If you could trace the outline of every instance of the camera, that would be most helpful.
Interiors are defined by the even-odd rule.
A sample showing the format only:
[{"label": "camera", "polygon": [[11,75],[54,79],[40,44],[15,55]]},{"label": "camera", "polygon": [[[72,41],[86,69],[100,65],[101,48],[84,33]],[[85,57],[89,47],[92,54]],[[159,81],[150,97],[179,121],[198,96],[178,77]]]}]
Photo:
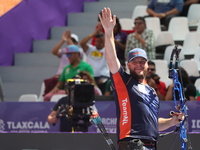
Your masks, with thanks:
[{"label": "camera", "polygon": [[67,81],[66,88],[68,91],[68,99],[69,97],[68,104],[66,105],[61,105],[58,111],[57,116],[57,117],[64,116],[65,116],[69,119],[73,129],[71,130],[74,131],[88,132],[88,127],[91,125],[90,120],[91,113],[92,107],[94,104],[95,103],[94,98],[94,85],[90,84],[86,81],[82,79],[70,79]]}]

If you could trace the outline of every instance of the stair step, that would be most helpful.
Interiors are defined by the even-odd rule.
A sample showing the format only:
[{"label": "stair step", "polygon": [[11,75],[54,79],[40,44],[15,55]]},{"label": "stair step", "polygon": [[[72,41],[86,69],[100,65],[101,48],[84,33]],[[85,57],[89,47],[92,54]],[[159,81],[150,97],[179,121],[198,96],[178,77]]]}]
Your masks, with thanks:
[{"label": "stair step", "polygon": [[133,12],[133,11],[135,7],[135,6],[140,5],[145,5],[147,4],[147,0],[133,0],[131,1],[114,1],[116,2],[110,1],[106,1],[90,2],[85,2],[84,5],[84,12],[97,12],[97,15],[104,7],[108,7],[112,9],[113,14],[118,11],[124,11],[124,10],[128,11]]},{"label": "stair step", "polygon": [[[98,15],[100,11],[96,11],[95,13],[88,12],[82,13],[69,13],[68,16],[68,26],[89,26],[87,25],[95,27],[98,21]],[[131,18],[132,16],[132,11],[117,11],[112,13],[114,14],[119,18]]]},{"label": "stair step", "polygon": [[50,52],[51,53],[17,53],[15,54],[14,65],[17,66],[48,66],[57,67],[59,66],[60,58],[54,55]]},{"label": "stair step", "polygon": [[42,83],[44,79],[46,79],[51,77],[55,75],[58,69],[58,67],[53,67],[31,66],[12,66],[8,67],[0,67],[0,73],[3,84],[5,82],[40,82]]},{"label": "stair step", "polygon": [[85,36],[86,36],[92,33],[93,31],[94,33],[95,26],[87,25],[89,26],[72,26],[56,27],[52,27],[51,30],[51,39],[54,40],[60,40],[62,35],[64,31],[68,30],[72,31],[70,32],[73,33],[77,35],[78,35],[79,39],[80,42]]},{"label": "stair step", "polygon": [[6,102],[14,101],[18,101],[19,97],[23,94],[35,94],[39,95],[42,83],[43,82],[4,82],[3,85],[5,98]]},{"label": "stair step", "polygon": [[[61,41],[59,40],[35,40],[33,43],[33,52],[39,52],[44,53],[44,52],[48,53],[52,53],[51,52],[54,47],[55,46]],[[61,48],[63,48],[67,46],[66,44],[63,44]]]}]

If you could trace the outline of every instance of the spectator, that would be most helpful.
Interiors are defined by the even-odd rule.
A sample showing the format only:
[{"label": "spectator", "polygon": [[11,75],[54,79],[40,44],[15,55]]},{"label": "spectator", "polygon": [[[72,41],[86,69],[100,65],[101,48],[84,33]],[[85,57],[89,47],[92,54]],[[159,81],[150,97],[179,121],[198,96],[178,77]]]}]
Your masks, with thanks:
[{"label": "spectator", "polygon": [[[60,62],[58,70],[55,76],[52,77],[44,80],[45,88],[44,95],[51,91],[54,87],[58,81],[59,78],[65,66],[69,64],[70,63],[68,58],[65,53],[66,48],[61,48],[62,45],[66,42],[67,45],[71,45],[73,44],[78,45],[78,42],[79,40],[77,35],[73,34],[68,30],[63,33],[61,41],[53,48],[52,53],[54,55],[60,58]],[[85,56],[86,57],[82,49],[80,49],[80,58],[84,60],[85,60]]]},{"label": "spectator", "polygon": [[[97,35],[97,31],[95,31],[95,32],[87,36],[80,41],[80,44],[83,50],[86,54],[87,56],[87,60],[86,62],[91,65],[94,71],[94,75],[95,81],[100,89],[101,89],[102,93],[104,92],[105,86],[106,81],[108,80],[110,75],[109,76],[109,71],[105,56],[104,41],[104,35]],[[96,35],[95,46],[88,44],[88,41]]]},{"label": "spectator", "polygon": [[125,56],[124,58],[125,52],[126,43],[127,37],[127,33],[121,30],[121,26],[118,18],[116,18],[116,24],[114,28],[114,34],[116,49],[117,56],[120,61],[125,61]]},{"label": "spectator", "polygon": [[155,59],[155,37],[152,30],[146,29],[146,25],[145,20],[143,17],[137,17],[134,22],[135,26],[135,32],[128,35],[127,41],[126,44],[125,54],[126,60],[128,59],[127,57],[130,50],[137,47],[140,48],[144,49],[147,53],[148,59],[153,60],[151,59]]},{"label": "spectator", "polygon": [[[116,21],[116,25],[114,29],[115,42],[116,46],[117,56],[119,60],[124,61],[125,61],[124,55],[126,43],[127,37],[127,33],[121,30],[121,26],[118,18],[115,19],[117,19]],[[98,17],[98,23],[95,30],[97,36],[98,35],[103,35],[104,33],[104,31],[100,21]],[[91,44],[95,46],[95,42],[96,38],[94,35],[92,38],[92,40]],[[101,15],[101,12],[100,13]]]},{"label": "spectator", "polygon": [[92,67],[88,64],[80,60],[80,50],[78,46],[74,45],[69,45],[66,49],[66,51],[64,52],[68,58],[70,62],[70,64],[64,67],[63,71],[60,77],[59,76],[59,80],[54,88],[48,93],[44,96],[44,101],[50,101],[51,97],[55,94],[61,94],[66,93],[65,90],[65,84],[67,80],[72,78],[76,75],[81,71],[86,71],[90,73],[93,77],[93,71]]},{"label": "spectator", "polygon": [[0,76],[0,98],[2,102],[5,100],[3,90],[3,86],[2,81]]},{"label": "spectator", "polygon": [[[103,35],[104,34],[104,30],[99,19],[99,17],[97,17],[98,22],[95,28],[95,31],[93,32],[96,32],[95,36],[92,37],[91,41],[91,45],[95,46],[96,36],[97,35]],[[101,12],[100,13],[101,15]]]},{"label": "spectator", "polygon": [[150,0],[150,1],[147,7],[147,13],[151,16],[160,18],[161,24],[165,26],[168,30],[168,26],[171,18],[175,16],[179,15],[182,10],[183,6],[183,0]]},{"label": "spectator", "polygon": [[182,10],[180,14],[180,16],[184,16],[187,17],[189,8],[192,4],[195,4],[200,3],[200,0],[184,0],[184,5]]},{"label": "spectator", "polygon": [[113,89],[111,79],[110,79],[106,82],[104,95],[106,96],[113,95]]},{"label": "spectator", "polygon": [[95,95],[102,95],[102,92],[101,91],[96,84],[95,80],[94,79],[89,73],[85,71],[81,71],[79,74],[81,78],[82,79],[87,80],[85,81],[89,81],[87,82],[93,85],[94,85],[94,91]]},{"label": "spectator", "polygon": [[[79,44],[79,39],[77,35],[75,34],[71,34],[71,31],[69,30],[67,30],[63,33],[61,41],[52,49],[52,54],[60,58],[61,58],[59,68],[56,74],[56,75],[60,75],[61,74],[64,67],[70,63],[68,57],[66,57],[65,52],[65,48],[61,48],[61,47],[65,42],[67,45],[71,45],[73,44],[78,46]],[[82,49],[80,47],[80,57],[82,60],[86,60],[85,55]],[[63,54],[64,52],[64,56]]]},{"label": "spectator", "polygon": [[58,118],[60,118],[60,129],[59,127],[60,132],[71,132],[72,130],[72,126],[70,121],[68,117],[67,119],[66,115],[64,116],[65,115],[61,116],[58,116],[59,109],[61,106],[61,105],[65,106],[67,105],[69,100],[68,101],[68,96],[61,98],[54,106],[51,112],[48,116],[47,121],[51,124],[55,125],[58,121]]},{"label": "spectator", "polygon": [[114,85],[117,114],[117,128],[118,146],[119,150],[127,150],[133,147],[132,149],[137,149],[156,150],[156,143],[158,136],[158,130],[161,131],[166,129],[174,125],[179,124],[179,118],[180,120],[184,119],[183,113],[179,113],[171,118],[158,118],[159,101],[154,89],[149,86],[145,83],[145,77],[148,66],[147,61],[147,56],[145,51],[139,48],[135,48],[129,52],[128,61],[128,67],[131,74],[127,74],[120,65],[118,58],[116,57],[116,53],[114,41],[113,29],[115,25],[116,21],[116,16],[112,17],[110,8],[104,8],[102,11],[102,15],[99,15],[102,24],[105,31],[105,47],[106,57],[111,74],[112,83]]},{"label": "spectator", "polygon": [[[73,125],[74,124],[73,120],[69,118],[67,113],[66,111],[62,114],[58,113],[62,110],[60,109],[66,110],[68,108],[70,112],[71,110],[69,108],[70,104],[69,106],[69,97],[68,96],[61,98],[54,106],[51,112],[48,116],[47,119],[48,123],[55,125],[60,119],[60,126],[59,128],[60,132],[71,132],[78,131],[87,132],[87,129],[90,124],[86,124],[81,126],[75,125],[77,126],[73,126],[72,123],[73,121]],[[95,106],[94,104],[92,107],[92,108],[94,111],[98,111],[97,110]],[[89,123],[88,121],[87,123]]]},{"label": "spectator", "polygon": [[[179,67],[178,70],[178,78],[180,83],[182,84],[183,94],[187,100],[195,100],[196,94],[196,89],[194,85],[194,84],[191,83],[189,79],[188,74],[182,67]],[[175,99],[173,97],[173,89],[174,85],[173,83],[168,87],[167,92],[165,98],[165,100],[171,100]],[[178,93],[175,94],[178,95]],[[179,99],[179,97],[176,98]]]},{"label": "spectator", "polygon": [[160,79],[160,78],[156,73],[155,75],[156,71],[156,67],[154,62],[152,61],[148,61],[148,68],[146,78],[148,86],[149,85],[154,88],[159,98],[159,100],[165,100],[166,90],[166,84],[158,79]]},{"label": "spectator", "polygon": [[[66,116],[66,112],[62,115],[58,115],[59,111],[61,111],[61,107],[65,107],[64,109],[70,108],[66,106],[69,105],[69,97],[67,96],[62,98],[54,105],[53,109],[49,115],[47,119],[50,124],[56,124],[58,122],[58,118],[60,118],[60,132],[71,132],[72,130],[72,120],[68,119],[70,118]],[[99,91],[101,92],[101,91],[97,89],[99,88],[95,88],[96,87],[95,82],[93,78],[89,73],[85,71],[81,71],[81,72],[73,77],[73,79],[83,79],[89,83],[94,85],[94,92],[95,95],[100,95]],[[93,109],[97,111],[95,106],[93,106]],[[77,128],[74,130],[83,130]]]},{"label": "spectator", "polygon": [[105,34],[104,33],[104,31],[100,22],[98,22],[95,28],[95,30],[93,34],[95,35],[93,37],[92,35],[91,44],[91,45],[95,46],[96,36],[101,35]]}]

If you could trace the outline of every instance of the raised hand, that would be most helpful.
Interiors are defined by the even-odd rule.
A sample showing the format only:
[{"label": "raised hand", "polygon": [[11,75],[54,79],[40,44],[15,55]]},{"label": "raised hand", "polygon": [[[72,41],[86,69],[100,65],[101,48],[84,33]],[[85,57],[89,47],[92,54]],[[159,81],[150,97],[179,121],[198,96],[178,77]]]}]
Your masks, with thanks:
[{"label": "raised hand", "polygon": [[68,30],[67,30],[63,33],[62,38],[65,42],[66,41],[69,39],[71,39],[71,32]]},{"label": "raised hand", "polygon": [[111,8],[104,8],[102,11],[102,15],[99,14],[99,18],[103,27],[105,31],[113,31],[114,28],[116,23],[116,16],[114,15],[113,17],[110,9]]}]

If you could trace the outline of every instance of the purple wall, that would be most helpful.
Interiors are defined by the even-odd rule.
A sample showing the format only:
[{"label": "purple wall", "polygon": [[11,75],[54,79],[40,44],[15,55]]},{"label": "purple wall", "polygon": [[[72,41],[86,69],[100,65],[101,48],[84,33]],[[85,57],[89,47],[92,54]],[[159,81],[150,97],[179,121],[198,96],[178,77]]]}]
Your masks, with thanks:
[{"label": "purple wall", "polygon": [[14,53],[26,53],[32,51],[32,44],[33,40],[38,40],[47,39],[49,36],[50,28],[54,26],[65,26],[66,24],[67,13],[80,12],[83,10],[83,3],[87,1],[98,1],[96,0],[24,0],[18,5],[10,11],[1,17],[0,18],[0,66],[8,66],[13,65]]}]

